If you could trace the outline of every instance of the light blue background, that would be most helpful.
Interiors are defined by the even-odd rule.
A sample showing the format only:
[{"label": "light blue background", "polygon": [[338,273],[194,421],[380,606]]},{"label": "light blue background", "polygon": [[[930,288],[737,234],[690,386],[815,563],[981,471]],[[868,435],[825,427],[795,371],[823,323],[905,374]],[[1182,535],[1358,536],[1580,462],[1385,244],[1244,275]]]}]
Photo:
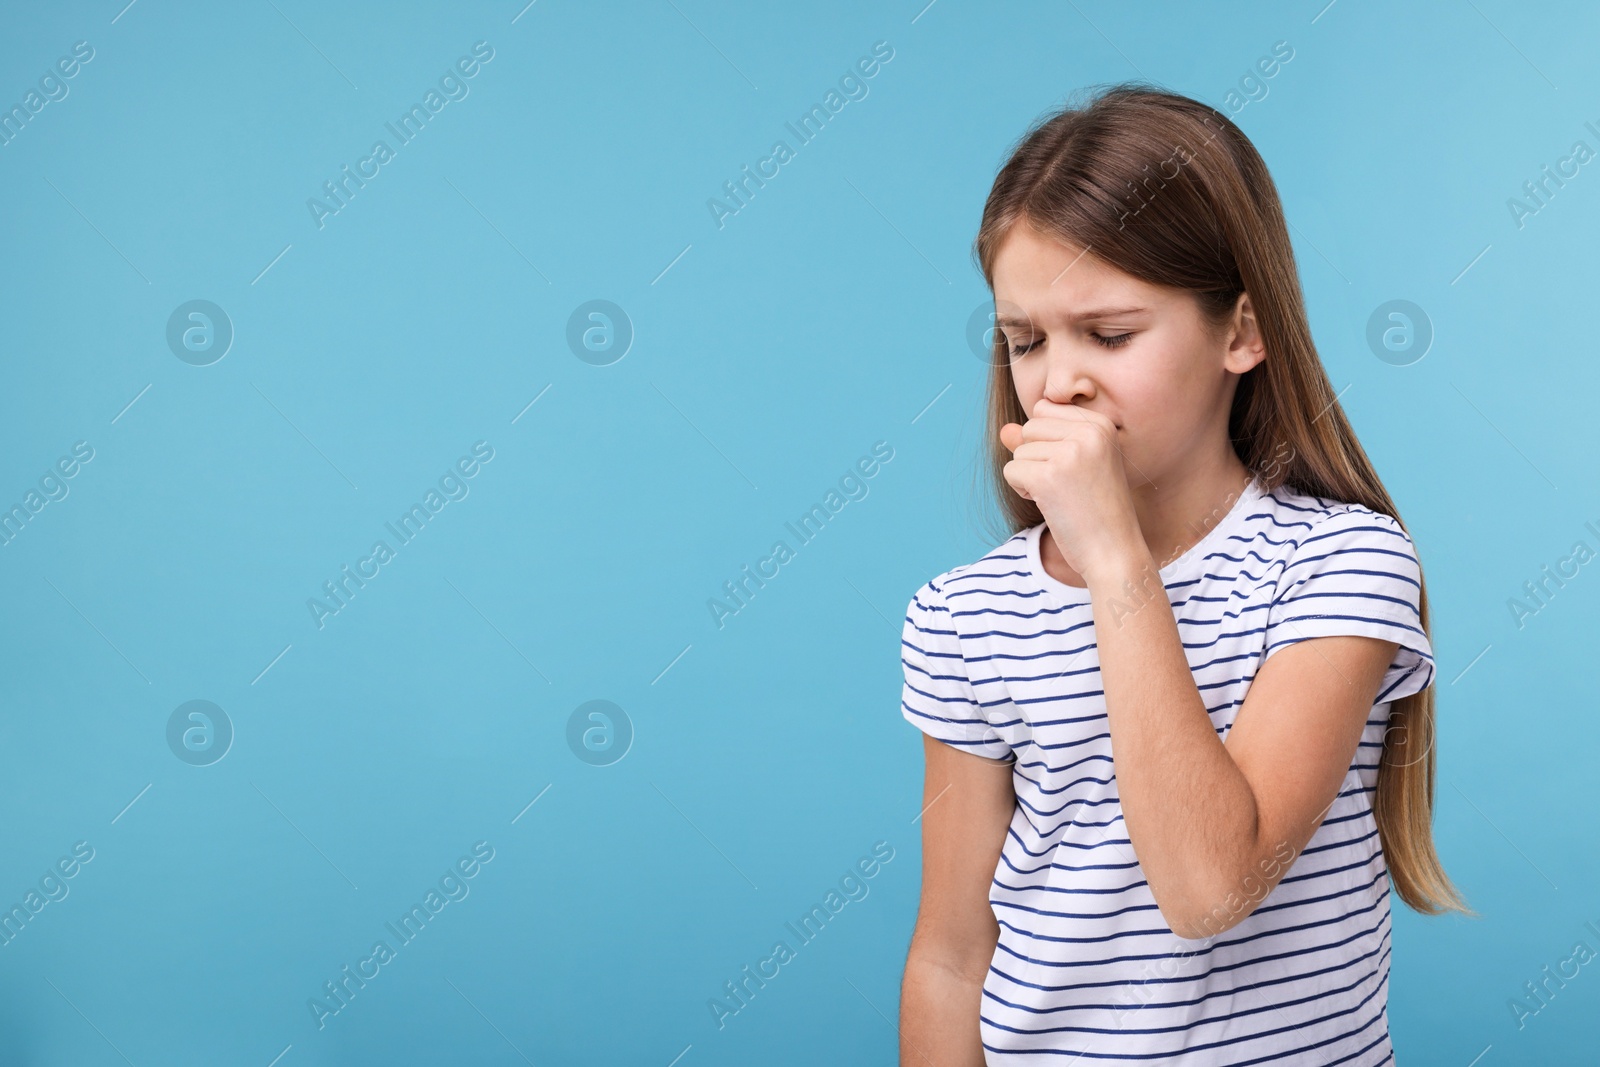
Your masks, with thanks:
[{"label": "light blue background", "polygon": [[[325,5],[289,0],[229,5],[112,2],[9,6],[0,19],[0,105],[11,106],[79,39],[95,56],[0,154],[0,503],[9,508],[79,439],[96,455],[0,554],[3,844],[0,903],[12,904],[81,839],[96,855],[0,954],[0,1061],[33,1064],[738,1064],[893,1063],[899,982],[918,892],[921,739],[898,713],[900,616],[918,584],[987,550],[974,475],[985,367],[965,346],[967,319],[989,296],[968,254],[994,170],[1029,123],[1080,86],[1146,77],[1215,105],[1281,39],[1295,56],[1235,118],[1269,161],[1289,217],[1316,340],[1334,386],[1420,548],[1441,674],[1437,844],[1481,921],[1396,912],[1390,1019],[1400,1063],[1553,1063],[1592,1058],[1600,973],[1588,966],[1520,1030],[1507,1003],[1598,926],[1593,634],[1600,583],[1586,568],[1520,630],[1506,604],[1581,541],[1598,546],[1593,316],[1600,175],[1591,163],[1520,229],[1506,202],[1600,123],[1592,8],[1508,3],[1137,5],[562,3]],[[480,839],[496,858],[320,1032],[306,1004]],[[305,605],[480,439],[495,458],[320,631]],[[495,58],[322,229],[305,207],[479,40]],[[705,206],[881,40],[893,60],[722,229]],[[880,840],[895,858],[723,1028],[706,1006]],[[880,441],[895,451],[856,499],[720,629],[707,606]],[[1395,297],[1421,304],[1437,334],[1421,362],[1393,367],[1365,346],[1368,314]],[[225,759],[195,768],[167,748],[167,717],[192,698],[220,704],[237,730]],[[224,307],[237,334],[220,363],[191,367],[166,346],[167,317],[192,298]],[[637,334],[624,359],[594,367],[567,347],[568,316],[593,298],[620,304]],[[637,734],[621,762],[591,767],[565,741],[573,709],[600,698],[621,706]]]}]

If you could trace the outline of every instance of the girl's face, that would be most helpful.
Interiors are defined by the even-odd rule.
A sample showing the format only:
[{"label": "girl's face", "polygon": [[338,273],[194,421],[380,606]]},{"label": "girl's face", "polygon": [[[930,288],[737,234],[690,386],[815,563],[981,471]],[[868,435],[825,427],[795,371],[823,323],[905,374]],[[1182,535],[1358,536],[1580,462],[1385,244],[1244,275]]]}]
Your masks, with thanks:
[{"label": "girl's face", "polygon": [[1131,487],[1166,483],[1167,476],[1236,460],[1227,435],[1228,414],[1238,377],[1265,357],[1246,294],[1242,295],[1231,324],[1219,333],[1207,327],[1193,293],[1145,283],[1076,248],[1039,234],[1023,220],[1014,226],[997,253],[993,272],[997,328],[1002,332],[1015,391],[1028,418],[1041,397],[1101,413],[1113,421]]}]

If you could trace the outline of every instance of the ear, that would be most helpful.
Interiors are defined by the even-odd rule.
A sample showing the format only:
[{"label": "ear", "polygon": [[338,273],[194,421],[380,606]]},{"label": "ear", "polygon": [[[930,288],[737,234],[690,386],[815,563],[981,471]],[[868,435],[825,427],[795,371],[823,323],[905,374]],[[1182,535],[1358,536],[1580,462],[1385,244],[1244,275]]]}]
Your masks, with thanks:
[{"label": "ear", "polygon": [[1224,362],[1225,369],[1238,374],[1243,374],[1261,363],[1265,357],[1264,343],[1248,292],[1242,293],[1236,303],[1228,332],[1228,346]]}]

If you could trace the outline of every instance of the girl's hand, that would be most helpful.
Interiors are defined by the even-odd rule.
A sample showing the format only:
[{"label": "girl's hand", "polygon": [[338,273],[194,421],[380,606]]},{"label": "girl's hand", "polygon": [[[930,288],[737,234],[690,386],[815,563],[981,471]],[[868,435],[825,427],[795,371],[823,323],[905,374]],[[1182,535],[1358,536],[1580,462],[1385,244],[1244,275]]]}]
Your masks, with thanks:
[{"label": "girl's hand", "polygon": [[1021,426],[1008,422],[1000,431],[1001,442],[1014,456],[1002,469],[1006,480],[1020,495],[1037,503],[1049,531],[1071,568],[1086,579],[1100,567],[1146,547],[1126,479],[1115,423],[1102,414],[1041,399],[1033,407],[1033,417]]}]

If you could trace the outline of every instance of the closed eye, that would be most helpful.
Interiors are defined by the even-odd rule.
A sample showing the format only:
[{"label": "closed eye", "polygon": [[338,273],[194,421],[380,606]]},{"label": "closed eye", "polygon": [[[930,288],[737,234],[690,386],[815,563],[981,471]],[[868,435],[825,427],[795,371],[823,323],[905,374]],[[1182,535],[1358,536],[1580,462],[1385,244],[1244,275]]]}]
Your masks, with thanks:
[{"label": "closed eye", "polygon": [[[1090,336],[1101,346],[1108,349],[1114,349],[1122,347],[1131,342],[1132,331],[1114,335],[1107,335],[1091,332]],[[1040,344],[1040,340],[1035,340],[1022,345],[1012,345],[1009,350],[1009,356],[1013,359],[1019,358],[1032,350]]]}]

